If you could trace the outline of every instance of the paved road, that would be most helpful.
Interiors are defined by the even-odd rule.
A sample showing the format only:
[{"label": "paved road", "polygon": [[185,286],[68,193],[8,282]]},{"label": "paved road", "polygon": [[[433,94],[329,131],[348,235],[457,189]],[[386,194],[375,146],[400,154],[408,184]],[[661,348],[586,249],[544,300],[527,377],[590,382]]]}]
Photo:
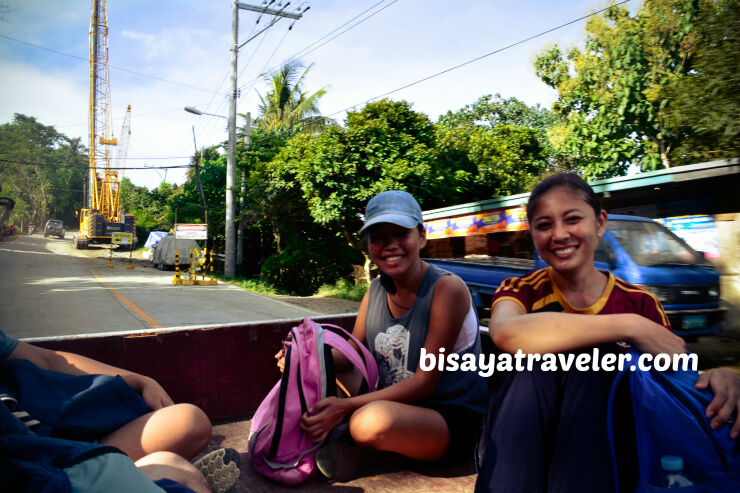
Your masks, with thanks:
[{"label": "paved road", "polygon": [[138,267],[130,270],[120,263],[114,262],[114,268],[106,268],[107,259],[72,256],[75,252],[70,241],[36,235],[13,237],[0,243],[0,329],[19,338],[41,337],[218,324],[315,316],[316,312],[225,284],[213,286],[172,286],[173,273]]}]

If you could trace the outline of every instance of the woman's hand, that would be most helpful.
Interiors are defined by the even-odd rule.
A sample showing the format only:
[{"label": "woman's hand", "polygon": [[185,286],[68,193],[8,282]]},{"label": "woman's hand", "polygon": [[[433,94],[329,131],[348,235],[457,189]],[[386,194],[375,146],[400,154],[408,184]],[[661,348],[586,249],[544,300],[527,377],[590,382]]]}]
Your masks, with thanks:
[{"label": "woman's hand", "polygon": [[337,425],[339,425],[345,416],[351,413],[352,409],[349,405],[349,399],[340,399],[336,397],[329,397],[319,402],[309,409],[303,416],[301,420],[300,427],[309,437],[311,443],[321,443]]},{"label": "woman's hand", "polygon": [[284,350],[282,349],[274,356],[277,361],[277,365],[281,373],[283,373],[285,364],[285,357]]},{"label": "woman's hand", "polygon": [[154,411],[174,404],[174,402],[160,384],[151,378],[136,374],[131,374],[123,377],[130,386],[140,395],[151,410]]},{"label": "woman's hand", "polygon": [[684,340],[670,331],[665,327],[637,314],[631,314],[630,325],[633,335],[629,341],[634,347],[642,353],[648,353],[656,356],[662,353],[670,355],[680,355],[686,353],[686,345]]},{"label": "woman's hand", "polygon": [[[717,429],[726,423],[731,418],[732,414],[737,412],[740,408],[740,379],[731,371],[727,369],[722,368],[707,371],[701,374],[697,380],[694,388],[705,391],[708,387],[714,394],[714,400],[707,406],[706,415],[708,418],[712,418],[711,425],[712,429]],[[733,439],[737,439],[740,434],[740,421],[736,416],[735,421],[730,431],[730,435]]]}]

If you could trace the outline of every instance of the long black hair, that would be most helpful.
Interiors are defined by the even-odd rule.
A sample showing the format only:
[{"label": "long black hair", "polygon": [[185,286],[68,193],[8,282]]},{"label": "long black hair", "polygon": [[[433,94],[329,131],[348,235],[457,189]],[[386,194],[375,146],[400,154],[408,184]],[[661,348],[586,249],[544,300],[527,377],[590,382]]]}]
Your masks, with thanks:
[{"label": "long black hair", "polygon": [[548,192],[553,189],[559,187],[564,187],[577,194],[590,206],[592,207],[597,217],[601,214],[602,208],[600,201],[589,184],[579,176],[573,173],[564,172],[553,175],[547,178],[541,182],[535,187],[530,195],[526,208],[528,221],[532,221],[532,216],[540,199]]}]

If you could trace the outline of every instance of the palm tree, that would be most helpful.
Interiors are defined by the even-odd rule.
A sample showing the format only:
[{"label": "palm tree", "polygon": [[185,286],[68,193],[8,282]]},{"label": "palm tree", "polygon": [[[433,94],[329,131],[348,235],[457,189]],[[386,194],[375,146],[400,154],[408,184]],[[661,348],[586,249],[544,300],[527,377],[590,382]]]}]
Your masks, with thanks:
[{"label": "palm tree", "polygon": [[320,115],[318,104],[319,100],[327,91],[327,87],[322,88],[312,94],[303,92],[303,86],[304,80],[313,64],[306,68],[299,77],[298,72],[304,65],[298,61],[292,61],[283,65],[279,71],[273,74],[265,73],[261,75],[262,79],[269,84],[270,89],[264,97],[258,93],[261,101],[259,107],[260,115],[254,125],[267,131],[281,129],[289,130],[294,129],[307,133],[314,133],[324,128],[328,119]]}]

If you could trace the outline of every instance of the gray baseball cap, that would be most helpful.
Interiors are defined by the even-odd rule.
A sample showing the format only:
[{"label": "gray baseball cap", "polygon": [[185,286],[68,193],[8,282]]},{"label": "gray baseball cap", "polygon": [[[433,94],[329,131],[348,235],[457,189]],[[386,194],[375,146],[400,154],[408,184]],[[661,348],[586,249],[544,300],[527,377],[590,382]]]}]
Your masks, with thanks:
[{"label": "gray baseball cap", "polygon": [[407,192],[398,190],[392,190],[383,192],[370,199],[366,207],[365,214],[365,223],[358,233],[361,234],[369,227],[379,223],[392,223],[409,229],[414,228],[423,223],[423,218],[421,209],[415,198]]}]

